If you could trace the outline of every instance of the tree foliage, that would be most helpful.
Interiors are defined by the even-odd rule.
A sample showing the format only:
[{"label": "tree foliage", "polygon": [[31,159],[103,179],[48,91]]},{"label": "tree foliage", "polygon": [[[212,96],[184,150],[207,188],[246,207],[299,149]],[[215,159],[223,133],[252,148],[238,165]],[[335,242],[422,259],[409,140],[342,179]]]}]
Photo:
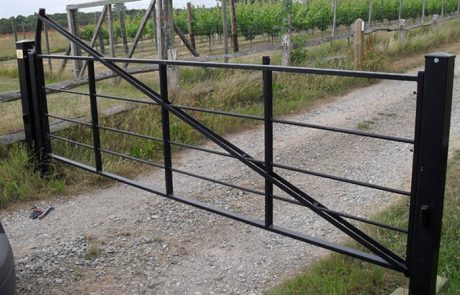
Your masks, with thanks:
[{"label": "tree foliage", "polygon": [[[315,28],[323,30],[332,25],[332,6],[330,0],[310,0],[303,3],[290,0],[266,1],[260,0],[256,1],[238,1],[235,8],[239,34],[243,36],[248,40],[252,40],[258,35],[264,34],[272,38],[287,30],[287,19],[289,12],[291,15],[291,28],[298,31],[306,30]],[[398,18],[399,0],[338,0],[337,12],[337,25],[351,25],[358,17],[367,20],[369,11],[369,3],[372,1],[372,20],[394,20]],[[211,36],[215,34],[222,34],[222,13],[220,7],[207,8],[203,7],[193,7],[194,22],[193,26],[194,34],[200,36]],[[91,38],[97,20],[94,12],[87,13],[79,12],[78,15],[82,37],[87,40]],[[145,10],[125,10],[127,37],[134,38]],[[402,18],[413,18],[422,16],[422,0],[404,0]],[[174,13],[174,21],[183,33],[188,33],[188,24],[187,11],[183,9],[176,9]],[[16,20],[18,31],[22,30],[22,23],[26,31],[33,31],[36,23],[36,16],[17,16]],[[425,15],[441,14],[441,0],[426,0]],[[456,12],[459,0],[445,0],[445,14]],[[0,19],[0,33],[8,33],[12,32],[11,19]],[[67,16],[63,13],[50,15],[55,20],[62,25],[67,26]],[[151,37],[154,33],[154,24],[150,21],[143,31],[144,35]],[[121,37],[119,23],[115,19],[115,37]],[[103,37],[108,39],[107,25],[103,27]],[[123,10],[124,6],[117,6],[115,10]]]}]

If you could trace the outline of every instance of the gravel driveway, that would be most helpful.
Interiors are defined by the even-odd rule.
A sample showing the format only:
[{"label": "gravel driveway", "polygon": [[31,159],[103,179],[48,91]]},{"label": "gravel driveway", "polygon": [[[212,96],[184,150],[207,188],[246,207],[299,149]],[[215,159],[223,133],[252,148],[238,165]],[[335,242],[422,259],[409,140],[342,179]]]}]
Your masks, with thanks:
[{"label": "gravel driveway", "polygon": [[[52,204],[56,209],[43,220],[31,220],[27,209],[11,212],[1,212],[0,216],[11,241],[16,257],[19,294],[260,294],[329,252],[318,248],[189,207],[121,184],[117,184],[73,197],[53,200]],[[412,154],[411,145],[276,124],[275,129],[275,161],[281,163],[367,182],[408,190]],[[409,138],[413,136],[415,97],[415,83],[386,81],[356,91],[328,102],[306,113],[286,117],[286,119],[351,129],[367,129],[371,132]],[[334,210],[347,212],[364,217],[372,214],[399,199],[398,195],[281,170],[279,173]],[[175,175],[175,191],[258,219],[263,217],[264,200],[259,196],[220,186],[188,177]],[[187,151],[175,155],[174,167],[243,186],[263,190],[263,179],[236,161],[196,151]],[[275,224],[339,243],[345,236],[302,207],[275,201]],[[237,134],[226,136],[229,140],[256,158],[263,159],[263,128],[259,127]],[[460,148],[460,62],[457,61],[452,123],[451,149]],[[161,185],[164,181],[162,171],[156,171],[140,177],[139,181]],[[204,147],[217,148],[210,143]]]}]

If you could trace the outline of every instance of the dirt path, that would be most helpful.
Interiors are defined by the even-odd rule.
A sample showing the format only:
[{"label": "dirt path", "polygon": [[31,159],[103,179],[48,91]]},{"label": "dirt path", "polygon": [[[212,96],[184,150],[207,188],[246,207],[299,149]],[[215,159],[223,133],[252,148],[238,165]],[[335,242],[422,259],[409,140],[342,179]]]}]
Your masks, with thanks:
[{"label": "dirt path", "polygon": [[[116,185],[108,188],[78,195],[74,198],[53,202],[56,210],[42,221],[31,220],[27,210],[0,214],[10,239],[16,256],[19,294],[259,294],[328,252],[291,239],[279,236],[214,215],[123,185]],[[408,190],[412,154],[410,145],[283,125],[275,125],[275,161],[306,169],[327,173],[367,182]],[[415,83],[386,81],[351,93],[306,113],[288,117],[292,120],[352,129],[363,128],[376,133],[411,138],[414,124]],[[280,173],[332,209],[365,216],[383,208],[401,196],[280,170]],[[263,179],[236,161],[221,157],[193,151],[176,155],[174,167],[258,190],[263,190]],[[176,192],[258,218],[263,216],[263,198],[199,180],[177,175],[175,179]],[[275,202],[275,223],[296,230],[331,241],[340,241],[344,237],[338,231],[299,206]],[[231,141],[258,159],[263,157],[263,127],[227,137]],[[457,61],[452,123],[451,149],[460,149],[460,63]],[[164,182],[162,172],[153,172],[138,181],[160,185]],[[85,259],[94,248],[95,258]]]}]

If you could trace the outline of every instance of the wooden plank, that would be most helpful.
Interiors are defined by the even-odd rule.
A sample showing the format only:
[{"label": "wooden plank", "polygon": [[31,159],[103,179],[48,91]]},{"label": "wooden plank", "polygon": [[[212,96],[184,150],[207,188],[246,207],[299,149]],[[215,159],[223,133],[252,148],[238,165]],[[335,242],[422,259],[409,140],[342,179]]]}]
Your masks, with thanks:
[{"label": "wooden plank", "polygon": [[[67,59],[63,59],[62,62],[61,66],[59,70],[59,75],[61,75],[65,69],[67,63]],[[71,48],[70,43],[66,50],[65,55],[67,56],[69,55],[71,51]]]},{"label": "wooden plank", "polygon": [[231,19],[232,45],[234,53],[238,52],[239,50],[238,39],[237,28],[237,24],[235,10],[235,0],[230,0],[230,11]]},{"label": "wooden plank", "polygon": [[188,23],[188,27],[190,40],[192,47],[196,49],[195,39],[193,27],[193,20],[192,7],[190,2],[187,2],[187,7]]},{"label": "wooden plank", "polygon": [[362,59],[364,58],[364,28],[364,24],[363,20],[359,18],[355,22],[353,27],[354,35],[354,40],[353,44],[354,52],[354,59],[355,67],[359,69],[362,63]]},{"label": "wooden plank", "polygon": [[108,31],[109,35],[110,51],[111,57],[115,57],[115,43],[114,39],[113,22],[113,17],[112,8],[111,4],[107,5],[106,6],[107,10],[107,14],[109,27]]},{"label": "wooden plank", "polygon": [[125,56],[128,56],[129,49],[128,48],[127,34],[126,29],[125,18],[125,14],[124,10],[120,10],[119,12],[118,10],[119,18],[120,29],[122,40]]},{"label": "wooden plank", "polygon": [[[78,18],[77,19],[78,14],[78,10],[68,10],[67,16],[68,20],[69,32],[74,35],[78,37],[79,37]],[[78,78],[82,63],[78,60],[74,60],[73,72],[74,78]],[[71,42],[70,43],[71,51],[71,55],[76,56],[80,56],[81,54],[81,50],[75,43]]]},{"label": "wooden plank", "polygon": [[164,24],[164,20],[163,1],[161,0],[157,0],[156,5],[156,22],[157,40],[157,58],[163,60],[167,59],[166,52],[165,43],[165,33],[163,29]]},{"label": "wooden plank", "polygon": [[[51,54],[50,49],[49,36],[48,31],[48,27],[45,22],[43,25],[45,34],[45,42],[47,54]],[[50,73],[52,73],[53,72],[52,67],[52,63],[51,58],[48,58],[48,65]]]},{"label": "wooden plank", "polygon": [[[52,84],[46,86],[58,89],[68,90],[84,85],[88,83],[87,79],[78,79],[74,80],[70,80]],[[4,103],[13,101],[21,99],[20,91],[17,90],[13,91],[4,92],[0,93],[0,103]],[[148,65],[150,66],[141,67],[137,68],[127,69],[127,72],[131,74],[136,74],[150,72],[158,70],[158,65]],[[96,81],[99,81],[111,78],[118,77],[118,76],[114,74],[110,71],[105,71],[107,72],[103,72],[95,74]],[[46,89],[47,94],[55,93],[57,91],[53,91]]]},{"label": "wooden plank", "polygon": [[175,23],[174,24],[174,29],[176,33],[180,38],[186,47],[190,52],[193,56],[198,57],[199,55],[195,48],[188,40],[185,35]]},{"label": "wooden plank", "polygon": [[[150,16],[153,12],[156,4],[155,1],[151,1],[145,13],[138,29],[130,49],[129,50],[127,57],[130,58],[132,57],[136,48],[141,37],[146,24]],[[129,63],[125,63],[123,68],[127,67]]]},{"label": "wooden plank", "polygon": [[87,3],[75,4],[71,4],[66,6],[66,10],[73,10],[83,8],[87,8],[99,6],[103,6],[111,4],[125,3],[130,2],[134,2],[139,1],[141,0],[101,0],[103,1],[85,2]]},{"label": "wooden plank", "polygon": [[[0,145],[7,145],[21,141],[25,140],[25,135],[24,130],[17,130],[19,131],[12,132],[4,135],[0,135]],[[131,105],[116,105],[101,111],[100,114],[102,117],[106,117],[126,112],[140,106],[135,107]],[[74,126],[78,124],[66,121],[58,120],[50,124],[50,131],[53,133]],[[74,117],[70,119],[76,120],[80,120],[84,122],[91,122],[90,117],[86,118],[82,116]]]},{"label": "wooden plank", "polygon": [[223,61],[228,62],[228,40],[227,36],[228,32],[227,27],[227,15],[226,11],[227,7],[227,2],[226,0],[222,0],[222,23],[223,29],[224,47],[224,53],[225,57]]},{"label": "wooden plank", "polygon": [[[94,33],[91,40],[90,45],[91,47],[95,47],[94,46],[99,35],[100,36],[100,29],[101,31],[102,24],[107,13],[107,8],[108,7],[104,6],[103,10],[98,20],[98,22]],[[87,62],[85,61],[81,70],[79,76],[82,77],[85,71],[87,64]],[[103,46],[102,44],[101,48]]]},{"label": "wooden plank", "polygon": [[14,17],[11,18],[12,23],[12,27],[14,38],[14,39],[15,45],[18,40],[17,33],[16,22]]}]

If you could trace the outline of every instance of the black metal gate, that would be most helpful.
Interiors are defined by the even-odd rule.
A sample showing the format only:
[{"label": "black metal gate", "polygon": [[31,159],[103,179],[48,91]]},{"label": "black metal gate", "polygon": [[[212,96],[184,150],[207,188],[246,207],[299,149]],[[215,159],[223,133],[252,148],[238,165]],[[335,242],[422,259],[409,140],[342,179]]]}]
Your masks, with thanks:
[{"label": "black metal gate", "polygon": [[[57,160],[147,191],[171,199],[261,228],[270,231],[404,273],[410,280],[410,294],[435,294],[437,264],[440,240],[452,97],[454,61],[455,56],[443,53],[426,55],[425,70],[416,75],[290,67],[271,66],[269,58],[265,57],[262,65],[134,59],[106,58],[49,18],[43,9],[39,13],[35,41],[22,41],[17,43],[17,51],[26,141],[36,158],[39,171],[46,174],[51,160]],[[273,83],[272,72],[341,76],[417,82],[417,92],[415,138],[409,139],[278,119],[273,116]],[[273,157],[273,123],[293,125],[404,143],[413,145],[413,164],[411,190],[405,191],[373,184],[287,166],[275,163]],[[260,194],[265,197],[265,219],[261,220],[242,215],[199,201],[174,194],[173,173],[186,173],[174,168],[171,159],[171,145],[182,146],[237,159],[265,179],[265,191],[261,192],[215,181],[220,184]],[[168,100],[167,65],[262,71],[263,77],[264,117],[176,105]],[[400,228],[329,209],[311,196],[275,172],[275,167],[411,197],[408,228]],[[148,102],[124,98],[128,101],[161,106],[161,111],[163,138],[154,138],[144,134],[101,126],[98,121],[96,82],[94,72],[94,62],[100,62],[152,100]],[[50,115],[47,109],[46,86],[44,82],[43,58],[83,60],[87,62],[89,93],[71,92],[90,96],[91,123]],[[273,223],[273,200],[288,202],[306,207],[362,245],[367,251],[354,249],[280,227]],[[190,110],[256,120],[264,122],[265,160],[257,160],[222,137],[190,115],[186,110]],[[164,165],[160,165],[102,148],[99,130],[109,130],[160,142],[163,146]],[[165,189],[145,185],[130,179],[104,171],[103,152],[165,169]],[[45,55],[41,53],[41,33],[44,22],[88,53],[88,57]],[[347,219],[366,223],[407,234],[407,249],[405,257],[396,254],[352,224]],[[225,151],[218,152],[200,147],[173,142],[170,137],[170,115],[177,117]],[[89,145],[60,137],[50,132],[49,121],[50,117],[86,126],[92,129],[93,144]],[[160,93],[156,92],[115,64],[117,62],[155,64],[159,65]],[[58,140],[94,150],[94,166],[86,165],[53,153],[51,140]],[[274,195],[274,186],[292,198],[287,198]],[[190,176],[212,181],[213,179],[187,173]]]}]

